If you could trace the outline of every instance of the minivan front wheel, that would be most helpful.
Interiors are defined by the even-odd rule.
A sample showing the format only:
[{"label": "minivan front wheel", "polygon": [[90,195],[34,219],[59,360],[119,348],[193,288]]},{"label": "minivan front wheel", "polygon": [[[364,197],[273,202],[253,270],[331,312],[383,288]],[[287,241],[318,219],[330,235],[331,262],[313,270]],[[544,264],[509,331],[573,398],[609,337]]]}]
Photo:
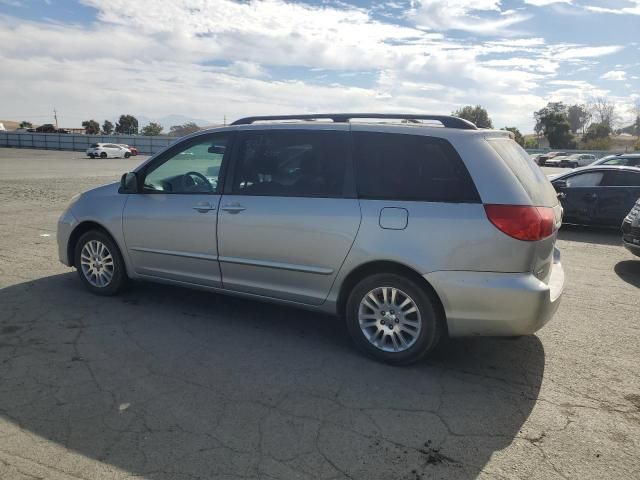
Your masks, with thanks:
[{"label": "minivan front wheel", "polygon": [[82,235],[76,245],[75,251],[74,264],[83,283],[91,292],[101,295],[109,296],[118,293],[124,285],[127,279],[124,262],[118,248],[110,237],[101,231],[97,230],[91,230]]},{"label": "minivan front wheel", "polygon": [[427,292],[413,281],[403,276],[395,274],[375,274],[360,281],[353,289],[348,300],[346,310],[346,321],[351,336],[358,347],[366,353],[379,360],[393,364],[404,364],[413,363],[432,351],[437,345],[442,333],[441,321],[434,301]]}]

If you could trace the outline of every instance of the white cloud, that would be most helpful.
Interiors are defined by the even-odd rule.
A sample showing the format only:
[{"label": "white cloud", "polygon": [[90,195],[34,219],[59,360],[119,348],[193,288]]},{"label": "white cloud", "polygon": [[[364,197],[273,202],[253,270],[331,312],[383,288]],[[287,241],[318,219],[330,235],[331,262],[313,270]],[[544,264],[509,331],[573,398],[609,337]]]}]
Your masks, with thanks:
[{"label": "white cloud", "polygon": [[626,73],[625,71],[619,70],[614,70],[607,72],[600,77],[602,79],[607,80],[622,81],[627,80]]},{"label": "white cloud", "polygon": [[528,17],[513,10],[501,10],[501,0],[451,0],[444,2],[440,0],[420,0],[416,4],[414,9],[409,13],[409,17],[418,27],[436,30],[461,30],[486,35],[496,35],[507,32],[509,27],[528,19]]},{"label": "white cloud", "polygon": [[640,0],[623,0],[627,3],[632,5],[626,6],[621,6],[617,8],[613,8],[609,1],[603,3],[610,6],[589,5],[585,6],[586,9],[594,12],[601,13],[607,13],[623,15],[629,14],[636,15],[640,15]]},{"label": "white cloud", "polygon": [[[238,2],[227,0],[166,0],[154,2],[154,9],[144,2],[83,0],[98,9],[100,21],[79,26],[26,21],[0,15],[0,62],[3,66],[0,88],[3,93],[3,114],[20,117],[27,112],[48,111],[54,104],[62,110],[67,126],[77,125],[88,117],[111,118],[125,111],[155,118],[176,112],[217,122],[242,115],[340,110],[369,110],[449,113],[464,104],[484,104],[497,126],[516,125],[527,131],[532,126],[531,112],[546,104],[545,91],[566,65],[572,65],[619,51],[621,47],[548,44],[539,36],[499,37],[494,29],[521,22],[521,13],[504,12],[500,0],[451,0],[449,13],[437,7],[443,2],[425,1],[415,7],[408,18],[413,21],[430,10],[443,17],[439,30],[453,28],[491,34],[490,40],[463,39],[393,21],[382,21],[365,10],[336,2],[319,7],[276,0]],[[559,84],[553,95],[569,94],[588,86]]]},{"label": "white cloud", "polygon": [[554,53],[554,58],[561,60],[574,60],[586,58],[590,58],[603,56],[618,52],[623,49],[623,46],[608,46],[588,47],[584,46],[566,47],[560,47],[557,52]]},{"label": "white cloud", "polygon": [[574,0],[524,0],[524,3],[527,4],[540,7],[555,4],[561,3],[568,4],[572,4]]}]

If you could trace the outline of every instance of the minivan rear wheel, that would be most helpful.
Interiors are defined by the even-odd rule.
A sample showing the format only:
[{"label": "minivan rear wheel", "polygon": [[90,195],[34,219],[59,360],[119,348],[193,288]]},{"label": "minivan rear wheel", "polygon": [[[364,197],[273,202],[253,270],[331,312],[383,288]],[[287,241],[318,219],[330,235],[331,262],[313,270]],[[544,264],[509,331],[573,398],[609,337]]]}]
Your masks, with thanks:
[{"label": "minivan rear wheel", "polygon": [[102,152],[101,154],[100,152],[100,157],[103,158],[107,158],[107,154],[106,152]]},{"label": "minivan rear wheel", "polygon": [[364,278],[354,287],[348,299],[346,309],[346,320],[348,329],[353,340],[363,352],[381,361],[392,364],[407,364],[415,362],[435,349],[442,335],[442,320],[436,307],[436,302],[427,291],[413,281],[401,275],[388,273],[381,273]]}]

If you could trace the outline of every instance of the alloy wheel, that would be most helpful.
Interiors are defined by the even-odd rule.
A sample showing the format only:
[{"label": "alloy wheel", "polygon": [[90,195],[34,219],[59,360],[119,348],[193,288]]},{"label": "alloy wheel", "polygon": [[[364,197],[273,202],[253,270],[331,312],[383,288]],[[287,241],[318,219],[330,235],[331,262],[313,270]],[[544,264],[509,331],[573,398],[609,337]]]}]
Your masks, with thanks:
[{"label": "alloy wheel", "polygon": [[377,287],[366,294],[361,300],[358,311],[358,319],[361,330],[367,340],[375,347],[386,352],[401,352],[410,348],[418,339],[422,326],[421,314],[415,301],[406,293],[396,287]]},{"label": "alloy wheel", "polygon": [[83,247],[80,255],[81,267],[83,274],[86,279],[92,286],[102,288],[107,286],[111,283],[113,276],[115,267],[113,258],[106,245],[98,240],[88,240]]}]

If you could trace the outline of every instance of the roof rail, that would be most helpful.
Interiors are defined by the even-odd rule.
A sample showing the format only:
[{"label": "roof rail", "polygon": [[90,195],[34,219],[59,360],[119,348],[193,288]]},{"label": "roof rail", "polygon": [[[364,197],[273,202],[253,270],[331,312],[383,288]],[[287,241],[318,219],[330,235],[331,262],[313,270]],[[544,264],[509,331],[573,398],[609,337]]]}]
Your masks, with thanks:
[{"label": "roof rail", "polygon": [[444,127],[449,128],[464,129],[473,130],[477,129],[476,125],[464,119],[447,115],[398,114],[366,113],[336,113],[334,114],[313,114],[291,115],[257,116],[247,117],[236,120],[230,125],[247,125],[259,121],[284,120],[307,120],[330,119],[334,122],[348,122],[352,119],[363,118],[367,119],[371,118],[380,119],[393,119],[408,120],[414,122],[418,120],[430,120],[439,121]]}]

